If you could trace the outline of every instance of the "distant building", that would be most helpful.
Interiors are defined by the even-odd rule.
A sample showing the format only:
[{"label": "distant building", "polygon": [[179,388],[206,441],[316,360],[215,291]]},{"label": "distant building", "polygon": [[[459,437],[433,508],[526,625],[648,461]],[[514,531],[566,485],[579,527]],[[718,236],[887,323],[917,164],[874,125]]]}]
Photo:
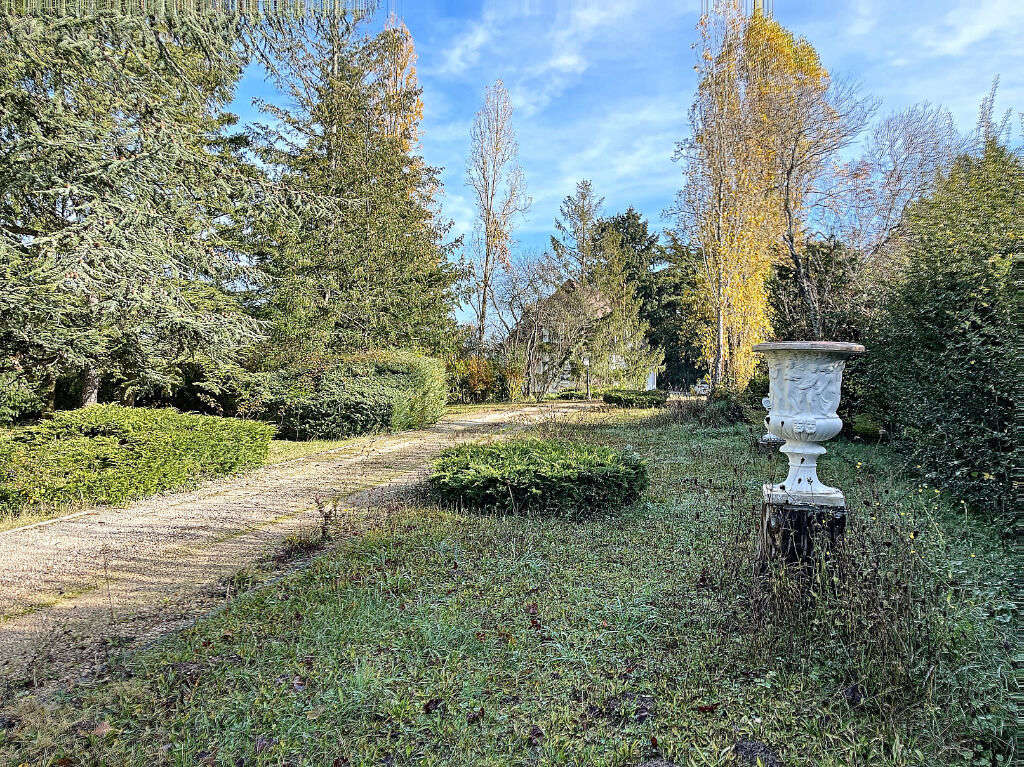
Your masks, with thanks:
[{"label": "distant building", "polygon": [[[605,380],[592,371],[586,348],[595,346],[592,340],[600,328],[600,321],[611,313],[611,305],[597,289],[578,290],[567,281],[556,293],[540,302],[531,318],[531,353],[527,354],[526,375],[529,394],[552,393],[567,390],[586,390],[589,381],[591,389],[608,386],[613,380]],[[656,389],[659,366],[651,366],[643,385],[647,390]],[[555,301],[566,300],[569,290],[573,293],[567,303],[575,305],[575,312],[570,311],[563,305],[556,311],[546,311]],[[613,353],[608,366],[613,370],[625,368],[625,360]],[[524,329],[520,326],[512,332],[521,334]]]}]

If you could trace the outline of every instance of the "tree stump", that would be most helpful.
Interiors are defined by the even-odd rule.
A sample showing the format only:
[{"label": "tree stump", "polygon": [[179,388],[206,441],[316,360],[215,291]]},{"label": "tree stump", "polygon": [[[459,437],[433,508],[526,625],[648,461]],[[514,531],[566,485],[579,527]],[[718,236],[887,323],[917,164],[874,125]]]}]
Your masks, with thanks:
[{"label": "tree stump", "polygon": [[820,540],[827,549],[836,543],[845,533],[846,521],[846,505],[818,505],[771,501],[766,488],[762,509],[761,527],[759,532],[758,553],[763,568],[774,562],[781,561],[788,565],[807,565],[813,562],[815,554],[815,540]]}]

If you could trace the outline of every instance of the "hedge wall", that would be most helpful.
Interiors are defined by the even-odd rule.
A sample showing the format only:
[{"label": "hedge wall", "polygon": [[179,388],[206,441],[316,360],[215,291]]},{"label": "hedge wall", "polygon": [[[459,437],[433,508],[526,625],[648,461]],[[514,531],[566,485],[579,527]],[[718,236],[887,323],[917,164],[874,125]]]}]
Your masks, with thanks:
[{"label": "hedge wall", "polygon": [[462,445],[444,451],[435,463],[429,481],[430,496],[437,502],[491,512],[580,517],[636,502],[646,488],[649,480],[646,466],[639,458],[606,447],[558,441],[520,439],[487,444]]},{"label": "hedge wall", "polygon": [[182,487],[199,480],[261,466],[266,457],[273,429],[265,424],[243,420],[184,414],[172,409],[127,408],[116,405],[98,405],[72,411],[61,411],[39,425],[14,429],[0,433],[0,510],[14,514],[27,507],[58,507],[79,504],[118,504],[166,490]]},{"label": "hedge wall", "polygon": [[617,407],[628,408],[651,408],[664,407],[667,401],[668,393],[660,390],[650,390],[646,391],[640,390],[614,389],[605,392],[602,396],[603,401],[607,404]]},{"label": "hedge wall", "polygon": [[1019,429],[1021,413],[1021,383],[1024,379],[1024,304],[1020,285],[1024,282],[1024,154],[989,140],[980,154],[961,157],[937,183],[936,189],[908,210],[905,252],[907,264],[898,284],[884,300],[880,316],[864,339],[868,352],[852,365],[851,384],[860,389],[865,407],[874,420],[894,435],[893,446],[905,451],[922,479],[964,499],[971,507],[1001,519],[1007,530],[1019,523],[1020,471],[1024,455]]},{"label": "hedge wall", "polygon": [[367,433],[419,428],[435,423],[444,412],[447,395],[445,368],[439,360],[407,351],[381,351],[315,361],[300,370],[283,371],[270,377],[265,389],[253,396],[243,409],[244,414],[275,424],[279,437],[298,440],[331,439]]}]

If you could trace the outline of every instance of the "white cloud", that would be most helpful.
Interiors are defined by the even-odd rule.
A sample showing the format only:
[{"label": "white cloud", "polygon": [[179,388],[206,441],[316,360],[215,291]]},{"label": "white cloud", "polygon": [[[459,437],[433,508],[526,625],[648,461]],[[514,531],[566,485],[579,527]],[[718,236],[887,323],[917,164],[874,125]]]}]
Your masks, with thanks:
[{"label": "white cloud", "polygon": [[439,74],[462,74],[479,60],[482,48],[492,39],[493,31],[490,25],[486,21],[482,21],[473,25],[453,42],[438,70]]},{"label": "white cloud", "polygon": [[846,28],[850,36],[861,37],[868,35],[876,28],[879,18],[879,9],[877,0],[855,0],[851,22]]},{"label": "white cloud", "polygon": [[972,0],[968,2],[961,2],[954,8],[948,11],[941,22],[920,28],[917,38],[934,53],[947,56],[963,55],[970,47],[991,37],[1007,37],[1011,41],[1016,40],[1018,47],[1024,32],[1024,5],[1017,0]]}]

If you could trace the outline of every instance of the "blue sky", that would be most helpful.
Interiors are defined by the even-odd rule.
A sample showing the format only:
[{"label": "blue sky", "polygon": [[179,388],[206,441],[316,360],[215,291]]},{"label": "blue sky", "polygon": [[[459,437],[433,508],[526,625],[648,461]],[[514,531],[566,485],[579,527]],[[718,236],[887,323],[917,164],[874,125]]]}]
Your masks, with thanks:
[{"label": "blue sky", "polygon": [[[591,179],[609,214],[634,204],[659,230],[671,224],[660,215],[680,185],[680,170],[671,160],[674,142],[687,134],[687,113],[695,84],[693,44],[700,0],[485,0],[481,2],[383,0],[380,17],[392,9],[404,19],[415,39],[424,105],[422,151],[429,164],[444,167],[444,214],[455,220],[457,233],[471,232],[474,210],[463,178],[470,126],[486,85],[501,77],[510,91],[516,111],[514,121],[532,206],[518,226],[517,239],[522,249],[545,248],[560,201],[582,177]],[[947,106],[965,131],[973,127],[978,103],[997,74],[1001,76],[999,106],[1024,110],[1024,1],[1006,0],[775,0],[774,17],[791,30],[810,39],[832,73],[853,77],[882,102],[881,115],[923,100]],[[278,99],[255,68],[242,80],[234,108],[246,121],[254,117],[251,98]]]}]

